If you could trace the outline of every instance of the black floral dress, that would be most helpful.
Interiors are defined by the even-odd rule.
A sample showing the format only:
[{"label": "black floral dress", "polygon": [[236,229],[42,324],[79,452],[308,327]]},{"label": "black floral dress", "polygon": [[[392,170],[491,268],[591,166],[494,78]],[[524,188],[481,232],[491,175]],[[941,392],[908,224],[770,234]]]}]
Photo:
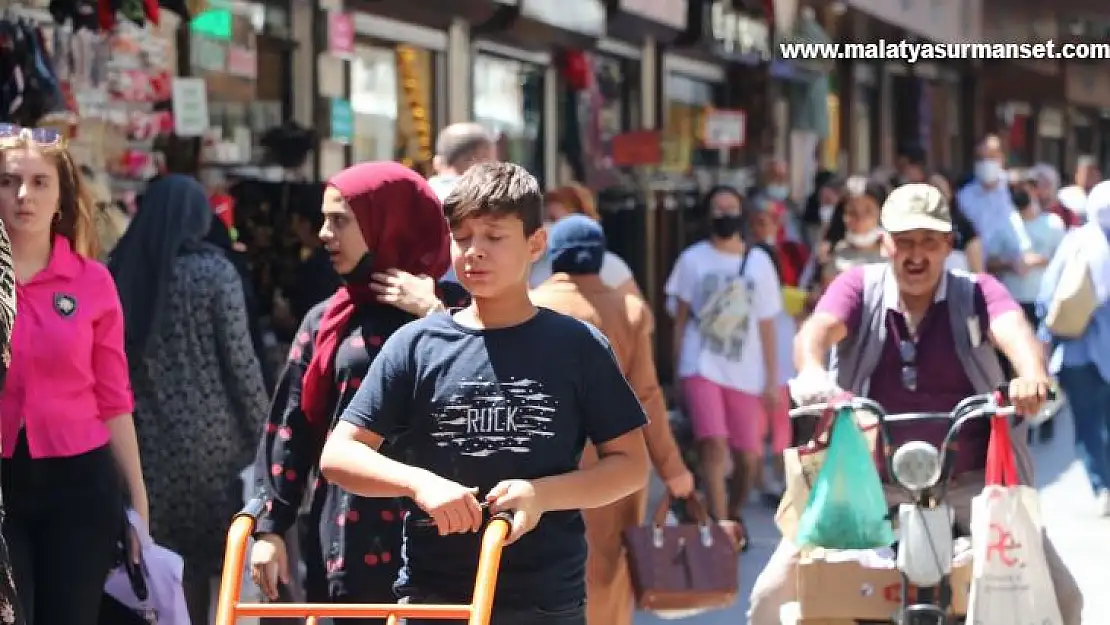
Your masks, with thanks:
[{"label": "black floral dress", "polygon": [[[309,602],[390,603],[397,601],[391,589],[400,567],[402,534],[401,500],[357,497],[326,481],[317,469],[324,438],[312,429],[300,407],[303,375],[311,359],[317,330],[328,302],[324,302],[311,309],[301,324],[290,351],[288,363],[278,383],[258,458],[261,487],[272,501],[269,513],[260,519],[256,532],[283,535],[300,520],[302,555],[307,568],[306,592]],[[337,351],[334,382],[339,395],[330,419],[332,427],[354,395],[382,344],[391,334],[414,317],[389,305],[359,306]],[[443,299],[455,306],[466,295],[448,287],[452,295]],[[308,513],[298,519],[307,492]],[[382,623],[378,620],[348,620],[352,623]]]}]

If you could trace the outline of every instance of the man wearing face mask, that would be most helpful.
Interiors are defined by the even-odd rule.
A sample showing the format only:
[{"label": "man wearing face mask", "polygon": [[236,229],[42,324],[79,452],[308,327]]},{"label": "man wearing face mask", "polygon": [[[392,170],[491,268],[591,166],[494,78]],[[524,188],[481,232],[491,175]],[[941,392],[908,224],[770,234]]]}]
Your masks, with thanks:
[{"label": "man wearing face mask", "polygon": [[768,200],[782,204],[787,209],[782,222],[785,237],[790,240],[797,241],[803,241],[802,231],[800,221],[800,210],[790,196],[789,175],[787,164],[781,159],[771,157],[764,160],[761,166],[760,177],[760,184],[749,194],[753,203]]},{"label": "man wearing face mask", "polygon": [[994,135],[988,135],[979,145],[974,179],[962,188],[957,195],[957,203],[965,215],[971,222],[984,245],[984,250],[989,270],[992,263],[996,269],[1023,272],[1020,250],[1009,244],[1013,239],[1008,233],[1012,231],[1010,224],[1010,216],[1015,210],[1011,199],[1004,165],[1004,156],[1000,139]]}]

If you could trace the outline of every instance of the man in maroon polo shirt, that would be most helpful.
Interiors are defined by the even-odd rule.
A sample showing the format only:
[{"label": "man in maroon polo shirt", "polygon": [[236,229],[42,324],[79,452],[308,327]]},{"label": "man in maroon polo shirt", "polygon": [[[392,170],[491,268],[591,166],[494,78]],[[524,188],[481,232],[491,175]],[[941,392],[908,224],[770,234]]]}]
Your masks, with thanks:
[{"label": "man in maroon polo shirt", "polygon": [[[1017,375],[1008,388],[1014,404],[1023,414],[1037,414],[1045,401],[1051,382],[1046,372],[1042,349],[1019,307],[999,281],[990,276],[948,272],[943,264],[952,247],[952,222],[947,202],[936,188],[923,184],[908,184],[893,191],[883,205],[881,219],[888,236],[889,269],[877,266],[862,267],[843,273],[832,282],[795,338],[795,360],[799,373],[791,387],[799,406],[822,401],[839,392],[837,384],[878,401],[889,413],[948,412],[964,397],[989,390],[990,385],[1003,380],[993,348],[997,347],[1013,364]],[[751,625],[778,624],[781,605],[796,600],[795,572],[799,550],[784,539],[753,586],[749,619]],[[970,499],[981,490],[987,430],[978,430],[961,441],[960,470],[970,471],[947,494],[961,527],[968,528]],[[1083,599],[1075,582],[1046,539],[1046,552],[1065,625],[1079,625]],[[855,349],[837,351],[855,362],[839,361],[842,368],[835,377],[826,368],[827,355],[842,343]],[[939,447],[944,432],[914,431],[898,433],[895,437],[928,440]],[[1028,468],[1028,454],[1023,437],[1015,437],[1016,453]],[[948,295],[970,285],[970,296],[950,303]]]}]

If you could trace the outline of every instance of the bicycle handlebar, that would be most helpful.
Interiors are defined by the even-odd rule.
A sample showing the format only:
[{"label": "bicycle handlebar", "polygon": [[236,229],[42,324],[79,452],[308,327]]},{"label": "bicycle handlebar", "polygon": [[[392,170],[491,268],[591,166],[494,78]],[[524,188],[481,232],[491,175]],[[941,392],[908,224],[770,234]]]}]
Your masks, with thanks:
[{"label": "bicycle handlebar", "polygon": [[[994,392],[970,396],[961,401],[949,414],[952,423],[949,427],[939,451],[940,473],[937,484],[943,485],[947,482],[957,451],[955,443],[957,437],[964,425],[971,421],[987,417],[1020,417],[1013,406],[1009,405],[1008,388],[1001,388]],[[887,419],[898,416],[888,414],[879,403],[864,397],[853,397],[847,399],[801,407],[789,411],[791,419],[809,416],[820,416],[830,410],[836,411],[847,408],[868,413],[877,419],[882,446],[890,452],[883,455],[888,477],[894,475],[892,463],[892,441],[887,425]],[[1048,401],[1055,401],[1057,397],[1056,389],[1049,389],[1047,396]]]}]

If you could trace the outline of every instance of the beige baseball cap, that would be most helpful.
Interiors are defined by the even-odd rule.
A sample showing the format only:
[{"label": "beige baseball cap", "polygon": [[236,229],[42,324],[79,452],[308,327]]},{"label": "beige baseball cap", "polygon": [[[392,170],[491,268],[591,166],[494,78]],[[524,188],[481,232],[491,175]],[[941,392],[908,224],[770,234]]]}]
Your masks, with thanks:
[{"label": "beige baseball cap", "polygon": [[952,232],[952,222],[949,204],[941,192],[934,186],[922,183],[913,183],[900,186],[893,190],[882,205],[881,222],[884,229],[893,233],[915,230],[927,230],[946,233]]}]

